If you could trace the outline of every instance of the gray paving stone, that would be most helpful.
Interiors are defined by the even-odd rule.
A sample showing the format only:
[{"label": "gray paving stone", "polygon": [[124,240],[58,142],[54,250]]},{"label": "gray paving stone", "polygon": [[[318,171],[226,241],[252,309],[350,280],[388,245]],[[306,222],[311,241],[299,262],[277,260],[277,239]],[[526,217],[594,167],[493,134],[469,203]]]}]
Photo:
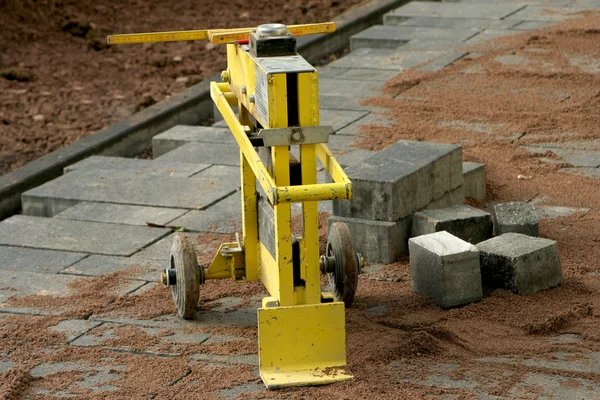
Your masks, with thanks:
[{"label": "gray paving stone", "polygon": [[500,20],[512,15],[524,6],[519,5],[479,3],[476,7],[470,4],[418,1],[414,1],[394,10],[386,15],[386,22],[390,22],[393,17],[397,21],[412,17],[431,17],[477,19],[493,19]]},{"label": "gray paving stone", "polygon": [[376,81],[386,81],[391,78],[397,75],[399,71],[391,70],[359,68],[352,68],[350,69],[346,69],[345,72],[335,76],[334,79],[339,80],[353,80]]},{"label": "gray paving stone", "polygon": [[490,28],[482,31],[465,42],[466,45],[471,45],[481,43],[495,38],[513,35],[521,33],[520,31],[505,29]]},{"label": "gray paving stone", "polygon": [[465,40],[478,33],[480,29],[458,28],[451,28],[403,26],[375,25],[351,37],[350,41],[351,49],[355,50],[359,48],[380,48],[395,49],[405,44],[414,39],[443,40],[454,40],[460,42]]},{"label": "gray paving stone", "polygon": [[575,167],[587,167],[596,168],[600,166],[600,152],[596,151],[577,150],[573,149],[554,148],[534,147],[530,147],[529,150],[533,153],[542,153],[549,150],[561,157],[562,161],[572,164]]},{"label": "gray paving stone", "polygon": [[224,184],[223,180],[207,179],[213,172],[210,168],[191,178],[160,176],[151,176],[133,173],[129,171],[75,171],[39,186],[26,192],[22,196],[23,213],[27,215],[46,216],[53,216],[82,201],[177,208],[198,209],[204,208],[234,192],[239,183]]},{"label": "gray paving stone", "polygon": [[465,42],[453,40],[446,40],[442,39],[438,40],[428,39],[415,39],[398,48],[401,51],[435,51],[458,50],[466,46]]},{"label": "gray paving stone", "polygon": [[0,270],[26,271],[44,273],[55,273],[85,258],[87,254],[81,253],[58,251],[34,249],[29,248],[6,246],[0,246]]},{"label": "gray paving stone", "polygon": [[69,166],[64,169],[65,173],[83,169],[92,170],[129,170],[134,173],[152,175],[161,175],[185,177],[191,176],[211,166],[206,163],[202,164],[192,165],[185,163],[169,161],[162,161],[100,156],[92,156]]},{"label": "gray paving stone", "polygon": [[61,250],[99,254],[128,256],[167,235],[171,230],[144,227],[87,222],[35,217],[20,215],[16,215],[0,222],[0,245],[19,246],[43,249]]},{"label": "gray paving stone", "polygon": [[517,233],[537,237],[539,234],[539,225],[538,218],[536,213],[535,206],[529,203],[521,202],[509,202],[503,203],[493,204],[492,211],[494,226],[494,235],[500,235],[507,233]]},{"label": "gray paving stone", "polygon": [[389,117],[384,114],[376,112],[372,112],[367,115],[353,122],[352,124],[348,125],[336,132],[336,135],[355,135],[359,134],[364,130],[366,126],[372,125],[374,126],[385,127],[393,125],[395,122],[395,120]]},{"label": "gray paving stone", "polygon": [[97,255],[92,255],[60,271],[61,274],[79,275],[86,276],[101,276],[121,271],[126,271],[130,272],[127,276],[128,279],[158,282],[162,271],[168,264],[159,260],[151,259],[144,259],[140,257],[121,257]]},{"label": "gray paving stone", "polygon": [[411,237],[415,237],[441,231],[445,231],[459,238],[472,244],[475,244],[488,239],[492,237],[493,226],[491,214],[467,205],[458,205],[436,210],[424,210],[413,214],[412,221]]},{"label": "gray paving stone", "polygon": [[201,353],[203,354],[194,354],[190,356],[190,359],[196,361],[210,361],[222,363],[227,364],[237,364],[254,366],[258,366],[258,355],[256,354],[227,356],[212,354]]},{"label": "gray paving stone", "polygon": [[4,361],[0,360],[0,374],[18,365],[18,364],[12,361]]},{"label": "gray paving stone", "polygon": [[583,176],[594,179],[600,179],[600,168],[562,168],[558,171],[569,174]]},{"label": "gray paving stone", "polygon": [[342,129],[367,115],[368,111],[337,110],[332,110],[324,109],[320,111],[320,124],[327,126],[333,126],[334,131],[338,131]]},{"label": "gray paving stone", "polygon": [[554,22],[544,21],[523,21],[516,25],[517,26],[512,27],[512,29],[522,31],[537,30],[554,24]]},{"label": "gray paving stone", "polygon": [[579,15],[573,14],[578,12],[585,11],[586,7],[564,7],[553,9],[547,6],[542,5],[538,6],[530,5],[507,17],[507,19],[513,20],[532,21],[552,21],[559,22],[566,19],[579,17]]},{"label": "gray paving stone", "polygon": [[79,361],[75,362],[66,361],[68,362],[60,362],[42,363],[37,365],[30,370],[31,376],[35,379],[43,378],[51,375],[58,374],[76,373],[78,377],[65,385],[61,385],[60,389],[39,387],[34,387],[29,390],[34,394],[46,398],[52,397],[56,398],[67,397],[81,397],[82,390],[101,396],[112,395],[120,388],[111,384],[121,379],[121,374],[126,372],[126,366],[121,364],[115,365],[96,365],[92,363]]},{"label": "gray paving stone", "polygon": [[240,157],[239,148],[235,143],[216,143],[194,142],[189,142],[157,158],[158,161],[173,161],[196,164],[203,163],[208,163],[218,165],[222,165],[239,166]]},{"label": "gray paving stone", "polygon": [[82,335],[86,332],[100,325],[102,323],[95,321],[80,319],[72,319],[70,320],[62,320],[56,325],[49,328],[50,330],[64,334],[66,342],[70,342],[75,339]]},{"label": "gray paving stone", "polygon": [[228,389],[221,390],[220,395],[226,399],[231,399],[235,398],[239,395],[247,393],[255,393],[262,392],[266,391],[264,384],[252,383],[246,383],[242,384],[238,384]]},{"label": "gray paving stone", "polygon": [[235,140],[232,134],[228,128],[200,126],[193,126],[177,125],[162,133],[157,135],[152,138],[153,157],[156,159],[164,154],[177,148],[189,142],[227,143],[236,144]]},{"label": "gray paving stone", "polygon": [[364,98],[379,95],[384,82],[379,81],[345,80],[345,84],[340,84],[340,81],[336,79],[319,79],[319,91],[320,95],[349,97],[354,98]]},{"label": "gray paving stone", "polygon": [[173,221],[171,225],[185,227],[186,231],[204,232],[227,233],[241,232],[242,228],[241,217],[242,210],[240,193],[236,193],[210,207],[204,211],[199,211],[193,210]]},{"label": "gray paving stone", "polygon": [[423,71],[428,72],[438,71],[450,65],[459,60],[469,53],[461,50],[449,50],[451,51],[444,52],[444,54],[430,62],[418,68],[419,71]]},{"label": "gray paving stone", "polygon": [[339,68],[333,68],[328,66],[324,66],[322,67],[318,67],[317,69],[319,78],[334,78],[348,70],[347,69]]},{"label": "gray paving stone", "polygon": [[[572,3],[574,0],[487,0],[486,3],[501,4],[508,4],[519,5],[523,6],[526,5],[539,5],[549,7],[564,7]],[[466,4],[474,4],[478,5],[482,3],[482,0],[460,0],[461,3]],[[574,1],[580,1],[576,0]]]},{"label": "gray paving stone", "polygon": [[576,214],[586,214],[591,209],[587,208],[576,208],[556,206],[544,206],[536,205],[536,213],[539,219],[555,219],[561,217],[567,217]]},{"label": "gray paving stone", "polygon": [[465,191],[465,196],[479,201],[484,202],[486,197],[486,183],[485,164],[473,162],[463,162],[463,176]]},{"label": "gray paving stone", "polygon": [[71,220],[92,221],[119,224],[146,226],[146,222],[150,222],[155,224],[164,225],[179,217],[187,212],[185,209],[180,209],[153,207],[149,207],[104,203],[81,202],[74,206],[69,208],[54,216],[55,218]]},{"label": "gray paving stone", "polygon": [[[153,244],[141,250],[137,253],[131,258],[137,259],[138,257],[142,259],[151,260],[157,260],[161,261],[165,263],[169,262],[170,253],[173,242],[173,234],[165,237]],[[187,234],[194,240],[197,238],[198,234],[192,233]],[[202,249],[196,248],[198,250]]]},{"label": "gray paving stone", "polygon": [[558,245],[556,241],[533,237],[517,233],[506,233],[476,245],[480,252],[482,281],[486,286],[505,288],[522,295],[529,295],[556,286],[562,282],[562,273],[558,251]]},{"label": "gray paving stone", "polygon": [[462,149],[460,145],[444,144],[410,141],[400,141],[353,166],[346,169],[347,174],[353,183],[353,198],[347,203],[348,207],[340,208],[340,216],[389,221],[397,221],[426,206],[433,200],[462,185]]},{"label": "gray paving stone", "polygon": [[411,276],[411,284],[414,291],[426,297],[430,297],[439,307],[448,308],[467,304],[482,300],[481,274],[479,264],[479,252],[475,246],[460,239],[446,232],[442,231],[409,239],[409,245]]},{"label": "gray paving stone", "polygon": [[331,65],[338,68],[351,68],[374,69],[392,70],[401,71],[433,59],[442,55],[443,51],[408,51],[398,52],[398,50],[362,48],[352,52],[340,59],[334,61]]},{"label": "gray paving stone", "polygon": [[[367,112],[371,111],[376,108],[362,103],[366,100],[363,98],[356,98],[344,96],[334,95],[329,95],[324,92],[320,92],[319,97],[319,103],[321,112],[328,110],[337,110],[360,111]],[[322,125],[326,125],[323,122]]]},{"label": "gray paving stone", "polygon": [[[0,312],[34,315],[60,315],[71,311],[71,303],[66,303],[62,306],[58,306],[53,302],[42,303],[38,301],[33,305],[11,303],[11,298],[17,300],[24,297],[33,296],[39,296],[43,298],[58,297],[67,297],[73,294],[75,290],[72,284],[86,278],[56,274],[51,277],[47,274],[24,271],[3,271],[0,281]],[[139,288],[144,283],[137,281],[133,281],[127,280],[121,284],[114,286],[110,291],[116,296],[122,296]]]},{"label": "gray paving stone", "polygon": [[427,27],[436,27],[443,28],[447,27],[467,29],[479,29],[488,28],[509,29],[520,23],[522,21],[512,20],[500,20],[480,18],[460,18],[438,17],[412,17],[408,18],[390,13],[384,15],[384,24],[387,25],[410,26]]},{"label": "gray paving stone", "polygon": [[331,151],[340,165],[345,168],[356,165],[369,158],[376,154],[376,152],[368,150],[356,149],[345,151]]},{"label": "gray paving stone", "polygon": [[328,219],[328,225],[338,222],[344,222],[349,228],[356,251],[361,253],[365,257],[365,261],[388,264],[392,263],[402,254],[408,252],[408,242],[411,220],[410,216],[394,222],[384,221],[379,221],[357,218],[349,218],[337,216],[333,216]]},{"label": "gray paving stone", "polygon": [[60,297],[65,297],[73,293],[74,289],[68,286],[69,284],[81,278],[78,277],[55,275],[50,280],[48,274],[25,271],[20,271],[4,270],[0,276],[0,311],[6,311],[8,307],[5,303],[13,296],[16,298],[33,295]]},{"label": "gray paving stone", "polygon": [[218,165],[214,165],[208,169],[201,172],[195,177],[207,179],[217,180],[233,188],[240,188],[240,168],[233,166]]}]

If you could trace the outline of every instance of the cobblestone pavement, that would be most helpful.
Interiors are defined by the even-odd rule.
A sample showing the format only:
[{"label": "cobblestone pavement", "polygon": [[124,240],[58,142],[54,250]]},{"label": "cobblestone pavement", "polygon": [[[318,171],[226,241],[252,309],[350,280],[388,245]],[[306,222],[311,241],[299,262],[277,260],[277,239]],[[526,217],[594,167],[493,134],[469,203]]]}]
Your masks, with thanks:
[{"label": "cobblestone pavement", "polygon": [[[96,156],[69,167],[65,175],[23,194],[23,213],[0,222],[0,326],[11,327],[16,316],[45,322],[40,330],[60,334],[59,339],[49,342],[45,353],[77,354],[77,348],[101,349],[102,358],[81,360],[76,356],[46,363],[44,356],[30,371],[33,380],[27,396],[77,397],[86,394],[118,394],[127,382],[125,377],[154,363],[167,366],[160,372],[147,371],[181,396],[176,386],[184,380],[210,397],[230,399],[253,392],[269,397],[258,377],[256,347],[256,310],[263,295],[254,285],[251,290],[221,290],[213,284],[203,291],[198,321],[178,320],[168,292],[157,285],[158,273],[167,263],[173,234],[171,229],[148,227],[147,223],[184,227],[194,235],[208,233],[227,235],[240,230],[238,149],[221,121],[212,127],[175,127],[154,138],[154,160],[138,160]],[[378,109],[361,104],[361,100],[379,93],[386,80],[414,65],[429,71],[443,68],[468,54],[459,47],[500,36],[541,28],[569,17],[569,13],[600,8],[600,0],[463,0],[459,2],[412,2],[387,14],[383,25],[371,27],[351,39],[351,53],[320,69],[321,123],[335,127],[329,146],[344,167],[357,163],[374,152],[352,148],[353,136],[364,126],[391,123]],[[428,379],[395,376],[390,378],[436,389],[463,388],[481,398],[501,398],[493,390],[503,379],[510,379],[515,366],[538,365],[537,371],[518,379],[506,395],[517,398],[536,392],[542,398],[600,398],[600,387],[590,379],[570,378],[572,370],[600,375],[600,353],[556,353],[554,360],[503,356],[480,359],[481,363],[506,365],[506,374],[484,383],[467,374],[456,375],[454,363],[432,363]],[[573,166],[564,171],[600,178],[600,151],[567,142],[530,146],[530,152],[542,152],[550,148]],[[201,364],[203,372],[216,368],[228,368],[236,372],[208,390],[197,373],[190,375],[190,368]],[[161,306],[157,313],[139,311],[147,303],[136,303],[136,298],[150,292]],[[0,373],[16,366],[17,347],[0,354]],[[84,299],[74,294],[83,282],[100,291],[90,308],[76,308],[97,295],[90,291]],[[541,207],[540,217],[551,218],[579,211],[564,207]],[[386,306],[357,305],[368,315],[382,315],[389,311]],[[370,265],[361,276],[362,280],[377,279],[381,265]],[[561,343],[575,343],[582,339],[576,335],[564,335],[551,339]],[[139,387],[140,398],[155,398],[154,389]],[[77,378],[60,383],[58,378],[67,372]],[[123,340],[132,330],[143,339]],[[329,212],[332,205],[323,202],[319,210]],[[169,370],[172,358],[182,362]],[[571,385],[560,384],[566,380],[578,381]],[[135,357],[137,365],[123,356]]]}]

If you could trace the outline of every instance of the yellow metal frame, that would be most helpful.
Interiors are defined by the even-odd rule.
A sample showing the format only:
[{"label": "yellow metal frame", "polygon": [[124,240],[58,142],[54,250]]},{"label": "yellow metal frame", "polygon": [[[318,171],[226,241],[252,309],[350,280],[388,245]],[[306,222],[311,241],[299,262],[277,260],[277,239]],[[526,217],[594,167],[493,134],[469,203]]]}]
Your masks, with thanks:
[{"label": "yellow metal frame", "polygon": [[[320,281],[318,216],[318,200],[350,199],[352,195],[352,184],[325,143],[299,145],[302,185],[290,185],[290,159],[288,146],[274,146],[270,148],[270,164],[266,166],[248,137],[255,128],[250,121],[250,115],[264,128],[288,128],[287,82],[285,73],[269,73],[261,68],[257,60],[238,44],[229,44],[228,49],[228,70],[223,75],[228,82],[211,83],[211,97],[230,129],[240,149],[243,208],[244,250],[244,268],[247,280],[260,279],[270,293],[258,311],[259,341],[259,360],[261,377],[268,388],[277,388],[289,386],[326,384],[353,378],[346,367],[344,303],[334,300],[330,294],[321,292]],[[319,125],[318,74],[314,69],[297,74],[298,122],[301,127]],[[274,210],[275,254],[271,254],[267,246],[258,239],[257,190],[257,182]],[[297,238],[300,248],[300,277],[305,285],[294,286],[290,203],[302,202],[303,234]],[[258,92],[260,79],[264,83],[268,110],[258,110],[257,99],[249,96]],[[331,175],[333,183],[317,183],[317,157]],[[239,117],[234,113],[233,106],[238,106]],[[217,254],[215,262],[222,256]]]},{"label": "yellow metal frame", "polygon": [[[292,186],[290,176],[290,153],[288,144],[268,147],[269,161],[264,163],[248,137],[260,129],[288,128],[291,124],[297,128],[319,126],[318,72],[299,56],[257,58],[238,42],[248,39],[253,28],[243,28],[112,35],[106,39],[111,44],[178,41],[183,40],[209,40],[214,43],[227,43],[227,70],[222,75],[224,82],[210,84],[211,97],[230,129],[240,149],[243,238],[241,242],[222,244],[209,267],[202,276],[206,279],[260,280],[271,295],[263,299],[262,306],[257,312],[259,335],[259,360],[261,377],[268,388],[304,385],[319,385],[351,379],[346,363],[344,302],[336,301],[330,293],[321,292],[318,217],[318,200],[351,199],[352,184],[325,143],[299,143],[301,184]],[[274,249],[262,242],[259,233],[258,188],[268,201],[273,215]],[[302,203],[302,234],[298,236],[299,260],[294,261],[291,225],[291,205],[294,201]],[[289,25],[287,30],[295,36],[334,32],[335,24],[330,22],[321,24]],[[317,158],[325,167],[334,182],[317,184]],[[294,107],[293,114],[298,118],[290,123],[288,106]],[[265,66],[265,62],[277,63],[281,58],[281,63],[270,69]],[[294,265],[299,266],[296,278],[300,283],[294,280]],[[232,109],[237,106],[239,117]]]}]

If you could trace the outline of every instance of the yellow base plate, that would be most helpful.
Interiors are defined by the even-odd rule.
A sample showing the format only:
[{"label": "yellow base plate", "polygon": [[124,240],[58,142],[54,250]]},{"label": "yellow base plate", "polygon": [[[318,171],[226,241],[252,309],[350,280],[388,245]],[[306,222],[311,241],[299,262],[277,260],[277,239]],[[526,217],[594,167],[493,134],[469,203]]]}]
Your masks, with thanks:
[{"label": "yellow base plate", "polygon": [[[344,303],[340,302],[282,307],[265,307],[258,309],[259,359],[261,377],[268,390],[293,386],[305,386],[320,385],[349,380],[353,378],[346,366],[345,327]],[[267,298],[263,300],[263,305],[271,303],[275,299]]]}]

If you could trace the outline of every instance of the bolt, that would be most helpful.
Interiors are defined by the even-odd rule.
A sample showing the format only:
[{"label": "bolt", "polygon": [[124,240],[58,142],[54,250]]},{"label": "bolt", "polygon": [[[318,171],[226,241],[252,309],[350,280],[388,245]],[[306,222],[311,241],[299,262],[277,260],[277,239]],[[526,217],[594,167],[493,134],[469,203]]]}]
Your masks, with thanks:
[{"label": "bolt", "polygon": [[251,94],[253,95],[249,95],[248,97],[248,101],[251,103],[255,103],[255,95]]},{"label": "bolt", "polygon": [[241,88],[241,92],[242,94],[246,94],[247,93],[247,89],[246,86],[242,86]]},{"label": "bolt", "polygon": [[230,78],[229,73],[228,71],[222,71],[221,76],[221,80],[225,82],[230,82]]}]

